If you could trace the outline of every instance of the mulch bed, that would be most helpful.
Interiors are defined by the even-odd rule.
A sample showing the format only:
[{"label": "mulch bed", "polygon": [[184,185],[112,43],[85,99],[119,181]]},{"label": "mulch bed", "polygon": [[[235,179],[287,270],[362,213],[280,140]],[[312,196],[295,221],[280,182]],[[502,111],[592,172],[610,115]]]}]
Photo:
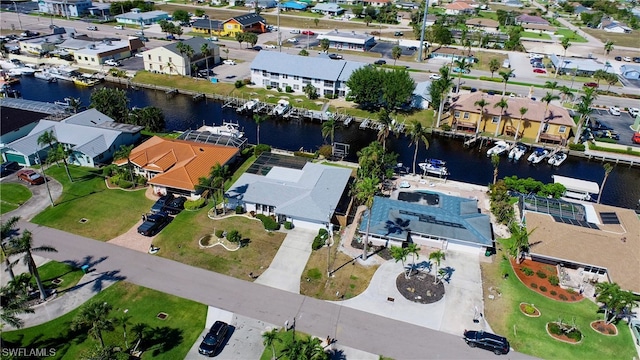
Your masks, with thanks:
[{"label": "mulch bed", "polygon": [[[539,317],[541,314],[539,310],[536,307],[526,303],[521,303],[520,306],[520,310],[525,316],[534,317]],[[525,310],[525,309],[527,306],[528,305],[532,307],[533,307],[534,311],[532,314],[528,314]]]},{"label": "mulch bed", "polygon": [[[388,248],[384,246],[370,246],[368,253],[371,255],[377,255],[385,260],[389,260],[393,259]],[[357,236],[352,239],[351,245],[353,248],[362,250],[364,246],[363,241],[358,241]]]},{"label": "mulch bed", "polygon": [[[554,266],[529,260],[525,260],[519,264],[516,263],[515,259],[510,259],[513,270],[520,281],[531,290],[545,296],[545,297],[559,301],[570,302],[577,302],[582,300],[585,298],[578,293],[569,291],[558,286],[551,285],[548,278],[552,275],[557,275],[556,269]],[[533,275],[528,276],[521,270],[524,268],[529,268],[534,272]],[[546,274],[546,278],[540,278],[536,273],[540,271]]]},{"label": "mulch bed", "polygon": [[396,280],[396,285],[399,292],[407,299],[414,302],[422,304],[427,304],[434,303],[442,299],[445,293],[444,285],[441,281],[434,285],[434,276],[423,272],[414,271],[409,279],[406,279],[404,273],[399,274]]},{"label": "mulch bed", "polygon": [[616,326],[613,324],[608,324],[603,320],[599,320],[597,321],[591,322],[590,326],[594,330],[598,332],[603,335],[612,336],[616,336],[618,333]]},{"label": "mulch bed", "polygon": [[577,340],[573,338],[571,338],[564,334],[553,334],[549,329],[549,327],[551,323],[547,323],[546,328],[548,334],[555,339],[566,343],[573,344],[577,344],[581,342],[584,337],[584,334],[581,338],[581,340]]}]

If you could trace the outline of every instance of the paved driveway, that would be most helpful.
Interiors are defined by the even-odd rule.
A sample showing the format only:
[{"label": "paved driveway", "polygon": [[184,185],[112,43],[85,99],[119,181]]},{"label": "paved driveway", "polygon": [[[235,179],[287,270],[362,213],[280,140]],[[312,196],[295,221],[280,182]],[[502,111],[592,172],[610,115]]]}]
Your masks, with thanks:
[{"label": "paved driveway", "polygon": [[30,185],[18,179],[15,172],[0,180],[5,183],[19,183],[27,187],[32,193],[32,197],[26,202],[18,208],[3,215],[3,219],[8,219],[14,216],[18,216],[23,220],[29,221],[36,215],[45,209],[50,206],[49,191],[54,202],[59,198],[62,193],[62,185],[51,177],[47,176],[47,184],[35,185]]}]

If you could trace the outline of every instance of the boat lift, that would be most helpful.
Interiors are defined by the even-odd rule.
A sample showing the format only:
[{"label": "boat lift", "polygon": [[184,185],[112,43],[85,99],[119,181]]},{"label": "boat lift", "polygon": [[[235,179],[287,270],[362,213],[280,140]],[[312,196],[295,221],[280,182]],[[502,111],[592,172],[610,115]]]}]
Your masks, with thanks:
[{"label": "boat lift", "polygon": [[590,201],[592,199],[591,196],[593,194],[600,195],[600,189],[598,184],[594,182],[579,179],[568,177],[556,175],[552,175],[554,183],[558,183],[564,185],[566,189],[564,196],[570,198],[586,201]]}]

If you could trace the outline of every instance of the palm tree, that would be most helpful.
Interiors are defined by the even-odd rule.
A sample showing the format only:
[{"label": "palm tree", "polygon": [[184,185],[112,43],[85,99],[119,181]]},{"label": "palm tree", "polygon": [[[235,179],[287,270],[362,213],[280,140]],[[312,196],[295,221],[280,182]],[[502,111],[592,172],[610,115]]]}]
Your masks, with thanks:
[{"label": "palm tree", "polygon": [[406,131],[406,135],[410,138],[409,146],[414,145],[415,147],[413,161],[413,174],[416,174],[416,169],[417,155],[420,142],[424,143],[426,149],[428,150],[429,146],[429,142],[426,135],[428,134],[427,129],[422,126],[422,123],[416,120],[412,120],[409,125]]},{"label": "palm tree", "polygon": [[125,345],[125,348],[127,349],[129,348],[127,334],[127,326],[130,325],[129,319],[130,321],[131,317],[131,316],[124,313],[115,319],[115,324],[121,326],[122,326],[123,332],[123,337]]},{"label": "palm tree", "polygon": [[494,103],[494,108],[499,107],[501,110],[496,128],[494,135],[496,137],[497,137],[499,132],[501,132],[500,129],[501,122],[503,114],[505,109],[508,108],[508,103],[506,98],[501,98],[501,100],[495,104]]},{"label": "palm tree", "polygon": [[203,43],[200,50],[202,54],[205,58],[206,68],[208,72],[209,70],[208,60],[210,52],[209,45],[209,44],[205,42],[206,43]]},{"label": "palm tree", "polygon": [[454,61],[454,65],[459,69],[458,76],[458,82],[456,90],[456,93],[458,93],[460,89],[461,79],[462,73],[466,73],[470,68],[472,64],[469,62],[467,57],[463,57],[463,58]]},{"label": "palm tree", "polygon": [[333,117],[328,120],[322,123],[322,127],[321,130],[323,138],[325,141],[327,137],[330,137],[331,143],[331,145],[333,145],[334,139],[334,135],[336,123],[334,118]]},{"label": "palm tree", "polygon": [[559,98],[559,97],[548,92],[547,91],[546,95],[540,100],[546,104],[544,115],[544,118],[541,120],[536,139],[535,143],[539,142],[540,136],[542,132],[544,127],[548,122],[549,120],[547,116],[548,109],[551,101],[560,99]]},{"label": "palm tree", "polygon": [[[54,144],[58,143],[57,139],[53,133],[53,130],[50,131],[46,131],[41,134],[37,139],[37,144],[41,146],[47,144],[45,145],[49,145],[50,149],[55,149]],[[68,166],[66,159],[66,152],[63,152],[62,158],[66,172],[69,178],[70,182],[73,182]]]},{"label": "palm tree", "polygon": [[378,115],[378,119],[380,123],[380,126],[377,137],[379,142],[381,142],[383,146],[383,150],[386,150],[386,140],[390,133],[390,128],[392,120],[388,112],[385,108],[381,108]]},{"label": "palm tree", "polygon": [[69,97],[68,100],[69,105],[69,109],[71,109],[72,113],[76,114],[78,112],[82,105],[82,102],[80,98]]},{"label": "palm tree", "polygon": [[360,178],[354,185],[353,190],[356,200],[367,207],[367,210],[369,214],[368,222],[367,223],[366,238],[363,244],[363,254],[362,259],[365,260],[368,258],[368,244],[369,240],[368,237],[371,221],[371,210],[374,198],[378,190],[379,180],[378,178],[372,176],[370,177]]},{"label": "palm tree", "polygon": [[[606,57],[605,56],[605,61],[606,59],[610,53],[614,48],[614,42],[609,40],[604,44],[604,49]],[[605,62],[606,64],[606,61]]]},{"label": "palm tree", "polygon": [[13,271],[12,265],[9,259],[11,252],[5,248],[5,242],[10,240],[17,233],[17,229],[15,227],[16,223],[19,221],[19,217],[14,216],[7,221],[3,223],[0,228],[1,235],[0,240],[0,248],[2,257],[4,260],[11,280],[15,280],[15,275]]},{"label": "palm tree", "polygon": [[216,206],[217,206],[218,201],[224,202],[224,189],[226,180],[229,178],[229,172],[228,165],[221,166],[218,162],[210,169],[211,188],[216,190],[214,191],[219,191],[219,199],[216,195]]},{"label": "palm tree", "polygon": [[453,81],[451,78],[449,67],[444,66],[439,69],[441,78],[432,83],[432,86],[437,86],[440,93],[440,102],[438,110],[438,114],[437,118],[436,127],[440,128],[440,123],[446,97],[450,90],[453,85]]},{"label": "palm tree", "polygon": [[402,48],[399,46],[394,46],[392,49],[392,57],[394,60],[394,66],[396,65],[396,61],[401,57],[402,53]]},{"label": "palm tree", "polygon": [[500,63],[498,59],[496,58],[492,58],[489,64],[489,68],[491,72],[491,77],[493,78],[496,71],[500,69]]},{"label": "palm tree", "polygon": [[[603,166],[605,172],[604,177],[602,183],[600,187],[600,194],[601,194],[604,192],[603,190],[607,180],[609,176],[613,169],[613,167],[611,164],[607,163],[606,162]],[[598,197],[597,203],[600,204],[601,199],[601,195],[600,195]]]},{"label": "palm tree", "polygon": [[[46,299],[46,292],[42,282],[36,265],[32,253],[37,252],[58,252],[55,248],[45,245],[37,247],[33,247],[33,242],[32,233],[26,229],[20,237],[15,237],[10,240],[10,244],[13,248],[11,252],[13,254],[20,254],[25,265],[28,266],[29,273],[33,275],[36,281],[42,301]],[[17,263],[20,259],[17,259],[13,264]]]},{"label": "palm tree", "polygon": [[260,124],[268,119],[267,115],[263,115],[258,113],[255,113],[253,116],[253,120],[254,120],[257,126],[257,143],[259,146],[260,142]]},{"label": "palm tree", "polygon": [[441,250],[437,250],[429,254],[429,259],[435,261],[436,269],[434,278],[435,278],[434,284],[437,284],[439,280],[437,275],[438,273],[438,269],[441,263],[441,262],[445,257],[445,253]]},{"label": "palm tree", "polygon": [[412,242],[407,245],[407,252],[412,255],[412,264],[410,269],[409,276],[409,278],[415,266],[415,261],[420,258],[419,257],[419,252],[421,249],[414,243]]},{"label": "palm tree", "polygon": [[598,295],[596,301],[603,304],[605,322],[608,324],[612,323],[621,314],[627,309],[628,312],[637,305],[635,301],[635,295],[629,291],[623,291],[617,283],[600,282],[596,284],[596,291]]},{"label": "palm tree", "polygon": [[512,223],[509,228],[511,234],[511,238],[513,241],[508,250],[509,254],[515,258],[518,265],[522,261],[524,257],[523,255],[529,251],[530,244],[529,243],[529,237],[535,230],[534,228],[531,232],[527,232],[526,226],[515,223]]},{"label": "palm tree", "polygon": [[275,350],[275,342],[282,342],[282,341],[278,336],[278,329],[275,328],[270,331],[266,331],[262,333],[263,344],[266,346],[271,348],[272,354],[272,359],[276,359]]},{"label": "palm tree", "polygon": [[520,127],[523,122],[523,118],[526,113],[527,113],[528,109],[529,108],[521,107],[519,110],[520,116],[520,120],[517,127],[515,136],[514,137],[514,141],[517,141],[520,131]]},{"label": "palm tree", "polygon": [[132,352],[135,352],[144,339],[146,333],[148,328],[148,325],[144,323],[136,323],[131,329],[134,334],[135,334],[136,342],[135,346],[133,347]]},{"label": "palm tree", "polygon": [[564,61],[565,63],[567,49],[571,46],[570,40],[568,38],[564,38],[561,42],[561,46],[562,46],[564,50],[562,59],[561,63],[556,66],[556,70],[554,75],[554,79],[556,78],[559,72],[559,68],[564,67]]},{"label": "palm tree", "polygon": [[127,161],[127,167],[129,171],[130,175],[130,178],[131,182],[135,184],[135,178],[133,172],[133,165],[130,159],[131,152],[133,148],[133,145],[121,145],[119,149],[114,153],[114,158],[115,160],[126,159]]},{"label": "palm tree", "polygon": [[106,302],[101,302],[93,302],[81,308],[79,312],[74,318],[71,323],[71,328],[73,331],[86,330],[88,327],[88,334],[99,340],[102,348],[105,348],[104,340],[102,334],[103,331],[110,331],[114,329],[114,319],[108,318],[109,314],[112,309],[112,306]]},{"label": "palm tree", "polygon": [[495,185],[497,180],[498,174],[499,165],[500,161],[500,156],[497,154],[492,154],[491,158],[491,162],[494,169],[493,172],[493,184]]},{"label": "palm tree", "polygon": [[546,81],[544,87],[544,88],[549,89],[551,89],[551,94],[553,94],[555,89],[559,88],[558,87],[558,82],[556,81]]},{"label": "palm tree", "polygon": [[392,245],[390,248],[390,253],[396,263],[399,261],[402,263],[403,271],[406,280],[410,278],[405,266],[405,262],[409,253],[409,252],[408,248],[402,247],[400,247]]},{"label": "palm tree", "polygon": [[476,131],[475,132],[476,136],[479,134],[481,122],[483,121],[484,115],[484,111],[485,107],[489,105],[490,103],[483,98],[474,103],[474,105],[480,107],[480,114],[478,122],[476,127]]},{"label": "palm tree", "polygon": [[[0,320],[5,323],[15,328],[21,328],[24,324],[23,320],[18,317],[18,315],[25,314],[31,314],[35,312],[29,305],[27,296],[13,296],[9,294],[10,288],[8,285],[0,289],[0,296],[3,300],[3,304],[0,308]],[[15,281],[13,279],[10,283]],[[23,277],[21,276],[15,279]]]},{"label": "palm tree", "polygon": [[564,102],[568,100],[572,102],[575,96],[571,88],[567,86],[564,85],[559,88],[559,92],[561,97],[561,101]]},{"label": "palm tree", "polygon": [[503,71],[499,72],[499,74],[502,78],[504,83],[504,87],[503,91],[502,96],[504,96],[506,92],[507,84],[512,75],[514,71],[513,69],[508,71]]}]

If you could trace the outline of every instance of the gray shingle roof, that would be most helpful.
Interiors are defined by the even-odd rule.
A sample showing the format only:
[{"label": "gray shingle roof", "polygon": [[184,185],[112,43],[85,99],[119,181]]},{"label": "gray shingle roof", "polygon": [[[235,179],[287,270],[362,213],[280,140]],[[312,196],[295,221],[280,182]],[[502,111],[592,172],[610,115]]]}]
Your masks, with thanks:
[{"label": "gray shingle roof", "polygon": [[313,57],[294,55],[272,51],[260,51],[251,64],[251,70],[266,71],[270,73],[286,74],[292,76],[297,76],[316,79],[335,81],[337,80],[346,81],[354,70],[367,65],[366,63],[354,62],[342,60],[332,60],[326,57]]},{"label": "gray shingle roof", "polygon": [[254,13],[250,13],[248,14],[240,15],[232,18],[241,24],[241,25],[246,26],[252,25],[258,23],[262,23],[266,24],[266,20],[261,16]]},{"label": "gray shingle roof", "polygon": [[190,46],[194,51],[194,56],[198,56],[201,52],[201,48],[204,43],[209,43],[209,49],[213,49],[218,46],[211,41],[201,37],[193,37],[193,38],[181,41],[182,42],[174,42],[168,45],[164,46],[164,48],[178,55],[182,55],[181,54],[177,47],[179,43],[183,43]]},{"label": "gray shingle roof", "polygon": [[193,28],[207,29],[218,30],[223,28],[223,22],[219,20],[207,19],[197,19],[192,25]]}]

